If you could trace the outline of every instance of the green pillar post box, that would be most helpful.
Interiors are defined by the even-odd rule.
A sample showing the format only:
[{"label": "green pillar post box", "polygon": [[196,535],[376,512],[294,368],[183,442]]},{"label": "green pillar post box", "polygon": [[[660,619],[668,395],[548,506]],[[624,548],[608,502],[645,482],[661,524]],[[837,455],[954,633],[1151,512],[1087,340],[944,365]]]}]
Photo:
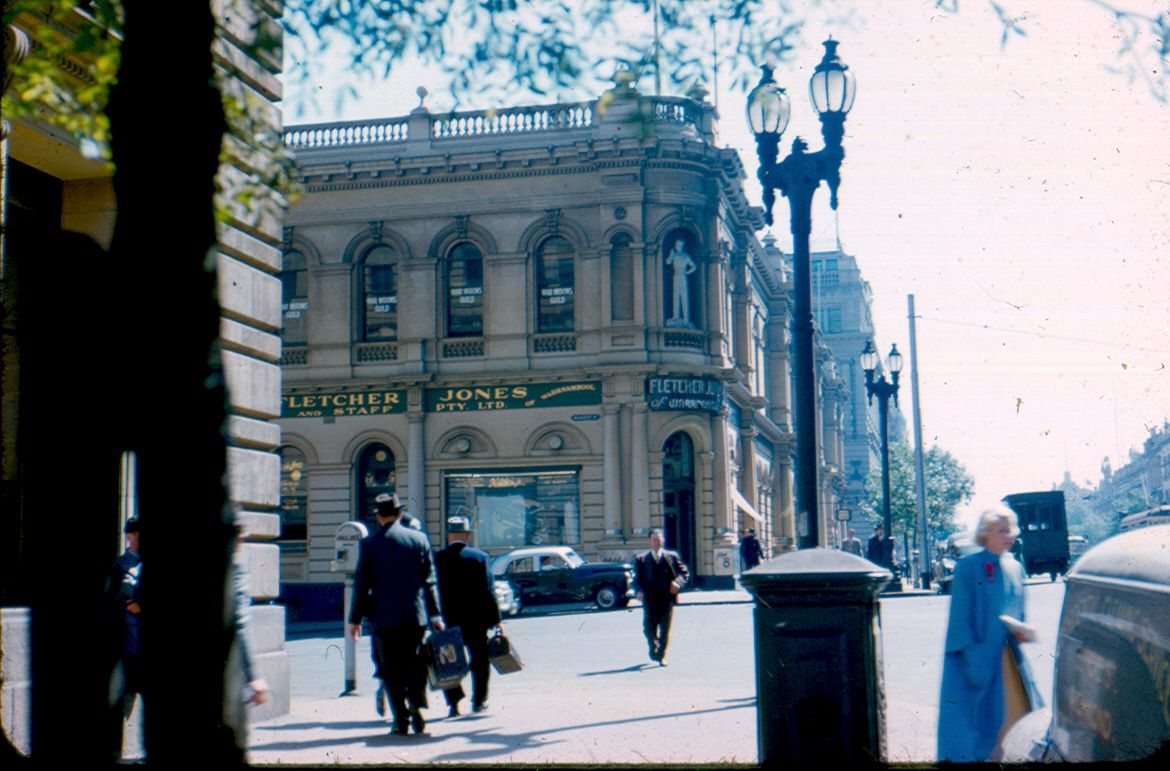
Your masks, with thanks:
[{"label": "green pillar post box", "polygon": [[890,572],[866,560],[841,551],[817,548],[785,553],[743,574],[740,581],[755,598],[754,616],[757,694],[757,726],[759,761],[765,765],[787,761],[843,760],[863,764],[885,761],[885,706],[882,668],[879,593],[891,577]]}]

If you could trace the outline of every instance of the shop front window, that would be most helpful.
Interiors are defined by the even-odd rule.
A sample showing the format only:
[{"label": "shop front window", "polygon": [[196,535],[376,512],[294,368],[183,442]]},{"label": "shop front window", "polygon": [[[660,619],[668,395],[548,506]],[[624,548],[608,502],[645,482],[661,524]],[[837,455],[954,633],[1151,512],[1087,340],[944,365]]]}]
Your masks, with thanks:
[{"label": "shop front window", "polygon": [[395,458],[391,450],[384,444],[376,443],[370,445],[363,450],[358,460],[356,485],[358,505],[358,517],[372,529],[376,529],[377,525],[374,519],[374,504],[377,496],[384,493],[394,493],[396,488],[396,479]]},{"label": "shop front window", "polygon": [[575,545],[580,541],[579,472],[575,469],[552,469],[546,470],[506,472],[450,472],[445,477],[447,509],[446,516],[465,516],[471,520],[477,547],[519,547],[533,545]]}]

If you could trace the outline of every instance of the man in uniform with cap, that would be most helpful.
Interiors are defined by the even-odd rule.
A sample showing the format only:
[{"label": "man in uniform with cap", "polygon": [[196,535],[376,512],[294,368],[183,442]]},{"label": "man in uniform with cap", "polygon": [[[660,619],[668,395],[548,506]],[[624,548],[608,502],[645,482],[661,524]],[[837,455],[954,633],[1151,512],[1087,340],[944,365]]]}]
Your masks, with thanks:
[{"label": "man in uniform with cap", "polygon": [[[417,734],[425,733],[425,721],[420,711],[425,703],[426,666],[418,648],[428,625],[437,631],[443,629],[432,551],[428,539],[420,532],[401,524],[402,507],[396,495],[377,500],[375,514],[379,529],[361,541],[355,583],[355,597],[349,619],[349,633],[356,640],[360,638],[363,615],[371,618],[381,671],[394,720],[393,734],[406,735],[411,728]],[[363,601],[367,594],[373,594],[369,602]]]},{"label": "man in uniform with cap", "polygon": [[[468,652],[472,683],[472,711],[478,713],[487,708],[490,671],[487,642],[488,630],[501,624],[498,606],[493,590],[494,580],[489,567],[489,558],[486,553],[470,546],[470,521],[463,516],[453,516],[447,520],[447,547],[437,552],[435,558],[445,623],[449,627],[459,627]],[[449,716],[454,717],[460,714],[459,703],[465,695],[461,685],[444,691],[449,707]]]}]

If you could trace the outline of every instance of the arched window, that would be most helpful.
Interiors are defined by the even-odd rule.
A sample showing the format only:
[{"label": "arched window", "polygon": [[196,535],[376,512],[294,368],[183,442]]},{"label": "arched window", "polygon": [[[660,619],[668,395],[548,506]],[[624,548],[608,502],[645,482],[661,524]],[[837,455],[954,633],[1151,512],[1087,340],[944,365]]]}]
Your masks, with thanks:
[{"label": "arched window", "polygon": [[574,253],[572,245],[563,237],[555,236],[544,241],[537,250],[536,263],[537,317],[536,331],[540,333],[572,331],[575,327],[574,277]]},{"label": "arched window", "polygon": [[284,346],[298,346],[307,344],[307,314],[309,305],[307,288],[308,276],[306,260],[303,254],[297,251],[291,251],[284,254],[282,260],[282,269],[278,276],[282,286],[282,322],[281,335]]},{"label": "arched window", "polygon": [[356,497],[358,505],[358,517],[376,530],[374,519],[374,503],[377,496],[383,493],[394,493],[396,488],[395,458],[389,447],[380,443],[375,443],[365,447],[359,456],[356,468]]},{"label": "arched window", "polygon": [[483,261],[481,251],[472,243],[464,242],[452,248],[448,254],[446,262],[446,287],[447,337],[483,336]]},{"label": "arched window", "polygon": [[[280,448],[281,466],[281,492],[280,503],[281,529],[279,538],[281,542],[291,541],[298,542],[300,548],[295,550],[304,551],[307,538],[307,492],[306,457],[298,448],[287,445]],[[287,553],[291,544],[282,544],[282,548]]]},{"label": "arched window", "polygon": [[610,264],[611,320],[616,321],[632,321],[634,317],[634,278],[633,257],[630,236],[623,233],[615,236],[611,241]]},{"label": "arched window", "polygon": [[361,340],[393,340],[397,338],[397,314],[398,310],[397,279],[397,255],[393,249],[383,244],[378,244],[367,251],[362,261],[361,276],[362,317],[360,330]]}]

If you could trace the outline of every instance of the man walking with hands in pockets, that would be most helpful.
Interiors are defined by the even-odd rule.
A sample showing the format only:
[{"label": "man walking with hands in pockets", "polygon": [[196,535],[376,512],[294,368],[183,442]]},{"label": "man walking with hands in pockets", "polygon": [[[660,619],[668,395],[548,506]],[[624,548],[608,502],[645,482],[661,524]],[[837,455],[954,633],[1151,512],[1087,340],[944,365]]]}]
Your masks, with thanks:
[{"label": "man walking with hands in pockets", "polygon": [[666,654],[673,609],[678,600],[678,594],[689,579],[689,571],[676,552],[665,549],[662,531],[656,528],[651,530],[648,537],[649,550],[637,556],[635,562],[636,597],[643,602],[644,618],[643,628],[648,643],[650,659],[666,667]]}]

